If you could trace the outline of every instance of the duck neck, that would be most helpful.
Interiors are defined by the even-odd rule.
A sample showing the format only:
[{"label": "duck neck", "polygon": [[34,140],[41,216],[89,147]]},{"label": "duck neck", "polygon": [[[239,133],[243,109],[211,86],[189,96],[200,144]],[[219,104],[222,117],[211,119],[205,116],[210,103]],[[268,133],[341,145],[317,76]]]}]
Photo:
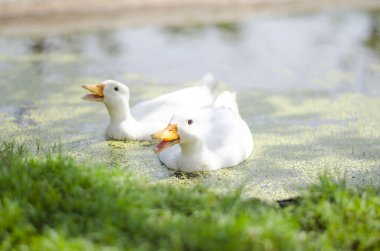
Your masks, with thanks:
[{"label": "duck neck", "polygon": [[129,103],[129,99],[125,99],[127,100],[123,100],[122,104],[108,104],[106,105],[108,112],[110,116],[110,123],[113,124],[120,124],[126,122],[135,123],[136,121],[133,117],[130,110]]},{"label": "duck neck", "polygon": [[181,143],[181,153],[183,157],[190,157],[196,155],[197,155],[202,152],[203,152],[203,144],[201,140],[194,140],[194,141],[187,143]]}]

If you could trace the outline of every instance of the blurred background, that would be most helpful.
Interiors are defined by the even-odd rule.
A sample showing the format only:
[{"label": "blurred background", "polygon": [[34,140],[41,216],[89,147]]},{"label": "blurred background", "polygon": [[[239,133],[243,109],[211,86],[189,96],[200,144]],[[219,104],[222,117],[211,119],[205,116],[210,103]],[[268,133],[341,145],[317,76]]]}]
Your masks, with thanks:
[{"label": "blurred background", "polygon": [[[352,1],[234,0],[183,0],[111,1],[101,0],[71,1],[41,0],[0,0],[0,53],[2,65],[7,60],[31,60],[35,63],[30,70],[41,78],[57,79],[84,75],[93,77],[118,79],[122,81],[142,76],[165,82],[176,83],[195,79],[210,71],[224,81],[231,83],[237,88],[256,88],[273,89],[302,88],[325,89],[328,81],[328,90],[352,90],[366,92],[379,92],[371,81],[366,81],[373,76],[364,65],[378,62],[379,52],[380,15],[375,9],[380,6],[380,1]],[[63,61],[72,61],[69,65],[56,64]],[[44,62],[46,58],[54,58],[53,62]]]}]

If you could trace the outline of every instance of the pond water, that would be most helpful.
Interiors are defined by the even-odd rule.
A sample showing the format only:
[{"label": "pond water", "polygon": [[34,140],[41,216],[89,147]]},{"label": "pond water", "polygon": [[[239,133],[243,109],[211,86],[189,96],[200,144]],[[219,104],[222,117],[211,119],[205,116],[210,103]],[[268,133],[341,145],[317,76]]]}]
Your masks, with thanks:
[{"label": "pond water", "polygon": [[[110,167],[117,165],[143,176],[152,181],[184,186],[200,183],[219,191],[242,188],[245,196],[272,200],[296,196],[302,187],[317,180],[318,176],[324,173],[347,180],[349,184],[380,184],[380,12],[374,11],[330,11],[254,17],[234,22],[194,23],[183,25],[148,25],[53,35],[0,37],[0,138],[12,139],[47,148],[61,143],[64,153],[78,160],[102,163]],[[189,85],[209,71],[220,81],[220,89],[236,90],[241,113],[253,132],[255,144],[254,153],[249,160],[238,166],[214,172],[189,175],[174,172],[161,165],[152,151],[152,144],[148,142],[125,142],[105,141],[103,134],[108,118],[106,111],[102,104],[86,102],[79,99],[86,92],[79,87],[85,83],[94,83],[107,79],[115,79],[128,84],[132,93],[132,103]]]}]

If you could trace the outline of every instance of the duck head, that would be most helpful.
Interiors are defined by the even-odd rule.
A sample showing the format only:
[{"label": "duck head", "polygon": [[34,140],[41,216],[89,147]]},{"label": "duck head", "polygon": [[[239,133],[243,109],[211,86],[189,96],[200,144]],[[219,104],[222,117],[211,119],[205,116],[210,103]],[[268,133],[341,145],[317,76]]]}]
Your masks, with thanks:
[{"label": "duck head", "polygon": [[117,105],[122,101],[129,98],[130,93],[129,88],[125,85],[117,81],[113,80],[107,80],[98,84],[90,85],[82,85],[83,88],[91,92],[92,93],[82,96],[82,99],[92,101],[102,102],[106,104],[113,104]]},{"label": "duck head", "polygon": [[174,116],[168,126],[164,129],[156,133],[151,135],[152,139],[158,140],[162,140],[154,149],[154,153],[159,153],[177,144],[185,145],[190,144],[195,144],[201,140],[200,124],[196,117],[197,116],[188,116],[186,117]]},{"label": "duck head", "polygon": [[125,85],[117,81],[113,80],[107,80],[98,84],[90,85],[83,85],[82,87],[92,93],[82,96],[82,99],[90,101],[95,101],[104,103],[108,111],[111,120],[111,124],[116,123],[120,123],[128,119],[132,119],[130,112],[129,103],[129,99],[130,95],[129,88]]}]

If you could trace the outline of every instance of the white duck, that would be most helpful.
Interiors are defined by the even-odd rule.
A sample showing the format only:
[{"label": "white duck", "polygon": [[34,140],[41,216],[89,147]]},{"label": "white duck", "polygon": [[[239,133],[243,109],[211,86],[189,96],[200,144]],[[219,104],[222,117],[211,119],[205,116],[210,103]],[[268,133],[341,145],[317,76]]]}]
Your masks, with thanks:
[{"label": "white duck", "polygon": [[251,132],[245,121],[240,116],[236,100],[235,94],[227,91],[219,95],[211,106],[200,109],[197,111],[189,112],[185,115],[175,115],[168,126],[163,130],[152,135],[152,138],[162,140],[155,148],[155,152],[159,154],[159,158],[166,166],[170,168],[188,172],[197,171],[208,171],[237,165],[245,160],[251,155],[253,148],[253,141]]},{"label": "white duck", "polygon": [[83,85],[82,87],[93,93],[81,97],[85,100],[103,102],[107,109],[110,117],[110,121],[106,129],[106,135],[107,139],[120,140],[151,140],[151,134],[161,129],[167,125],[175,112],[191,108],[200,108],[212,104],[214,98],[213,91],[215,85],[215,81],[212,75],[206,74],[199,82],[196,86],[186,88],[159,96],[151,100],[141,102],[130,108],[129,104],[130,94],[129,88],[125,85],[119,82],[112,80],[108,80],[96,85]]}]

